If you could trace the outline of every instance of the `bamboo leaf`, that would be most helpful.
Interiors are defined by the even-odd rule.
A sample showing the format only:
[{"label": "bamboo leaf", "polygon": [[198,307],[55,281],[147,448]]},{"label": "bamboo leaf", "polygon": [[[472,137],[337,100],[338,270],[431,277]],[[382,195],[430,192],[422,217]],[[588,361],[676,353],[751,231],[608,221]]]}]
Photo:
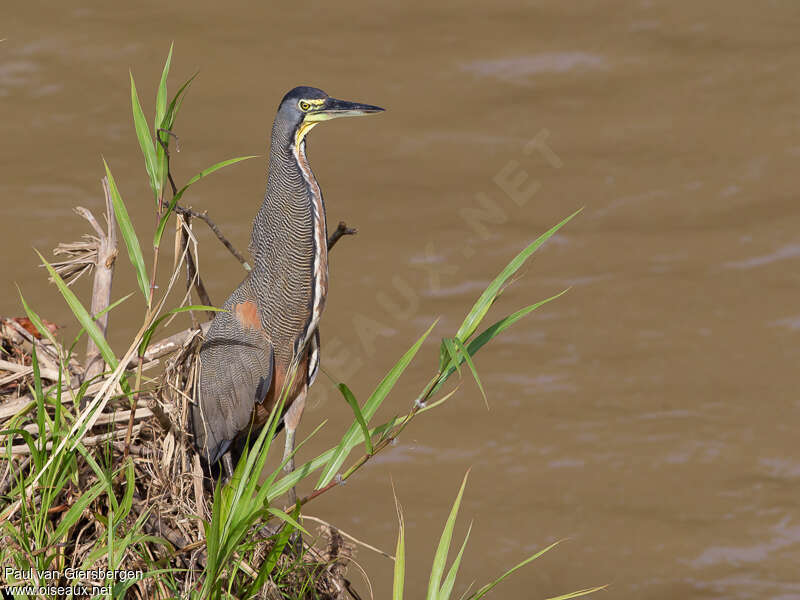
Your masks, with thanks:
[{"label": "bamboo leaf", "polygon": [[[466,347],[469,355],[473,356],[487,343],[503,331],[534,310],[551,301],[556,299],[566,293],[569,289],[566,289],[561,292],[553,296],[524,308],[500,320],[495,323],[469,342]],[[437,391],[456,370],[452,365],[441,377],[433,389],[431,396]]]},{"label": "bamboo leaf", "polygon": [[160,189],[160,184],[157,178],[156,158],[155,149],[148,125],[140,104],[132,72],[130,72],[131,94],[131,100],[133,116],[136,134],[145,160],[145,166],[150,180],[150,184],[156,198],[158,198]]},{"label": "bamboo leaf", "polygon": [[160,126],[162,129],[171,130],[174,124],[174,120],[179,110],[185,92],[199,73],[200,72],[196,72],[181,86],[173,98],[168,107]]},{"label": "bamboo leaf", "polygon": [[472,523],[470,523],[467,533],[460,549],[450,568],[438,595],[438,600],[449,600],[455,581],[464,551],[469,539],[472,527]]},{"label": "bamboo leaf", "polygon": [[248,155],[246,156],[242,156],[229,159],[219,162],[203,170],[188,181],[187,187],[195,183],[201,179],[222,168],[245,160],[258,157],[255,155]]},{"label": "bamboo leaf", "polygon": [[112,368],[116,368],[118,363],[117,359],[101,331],[94,320],[72,291],[55,270],[45,259],[41,254],[37,251],[42,263],[48,271],[52,279],[58,288],[76,318],[98,347],[105,362],[109,364]]},{"label": "bamboo leaf", "polygon": [[[363,407],[362,412],[364,419],[368,423],[415,355],[436,324],[435,321],[428,329],[398,361],[381,381]],[[334,477],[349,454],[352,442],[358,438],[360,428],[354,422],[341,440],[331,460],[324,470],[318,482],[316,487],[320,488],[328,484]]]},{"label": "bamboo leaf", "polygon": [[[450,363],[456,367],[460,378],[461,373],[460,370],[460,363],[462,362],[458,357],[458,350],[455,345],[453,340],[449,338],[444,338],[442,341],[442,345],[446,353],[450,359]],[[443,364],[443,368],[447,366],[447,364]]]},{"label": "bamboo leaf", "polygon": [[340,391],[354,412],[357,424],[361,427],[362,432],[364,436],[364,441],[367,452],[367,454],[373,454],[373,447],[369,433],[368,427],[356,399],[346,384],[341,383],[337,386]]},{"label": "bamboo leaf", "polygon": [[[99,317],[109,312],[132,296],[136,292],[131,292],[113,302],[93,316],[95,323]],[[72,342],[70,346],[70,351],[71,353],[75,346],[78,343],[86,331],[85,329],[81,329],[76,336]]]},{"label": "bamboo leaf", "polygon": [[465,487],[469,476],[469,471],[467,471],[456,499],[447,520],[435,554],[430,577],[426,600],[438,600],[442,577],[449,550],[455,523]]},{"label": "bamboo leaf", "polygon": [[486,394],[476,369],[469,352],[465,347],[459,338],[455,337],[453,342],[458,348],[459,351],[464,360],[467,364],[480,390],[487,408],[489,408],[488,401]]},{"label": "bamboo leaf", "polygon": [[393,580],[393,600],[403,600],[405,567],[405,528],[402,510],[395,495],[395,502],[399,524],[399,529],[395,555],[395,560]]},{"label": "bamboo leaf", "polygon": [[115,216],[127,248],[129,257],[137,275],[139,286],[146,301],[148,300],[150,284],[141,249],[138,239],[124,203],[120,195],[114,179],[104,158],[104,163],[115,212]]},{"label": "bamboo leaf", "polygon": [[489,285],[480,296],[464,320],[455,337],[465,342],[470,338],[488,311],[493,302],[501,292],[504,284],[526,261],[539,247],[579,213],[583,210],[581,208],[543,234],[519,253],[500,273]]},{"label": "bamboo leaf", "polygon": [[167,209],[162,215],[154,237],[154,246],[159,247],[165,229],[172,212],[182,196],[191,185],[214,172],[224,167],[250,158],[254,158],[255,154],[251,156],[244,156],[226,160],[211,166],[196,175],[174,195]]},{"label": "bamboo leaf", "polygon": [[167,58],[164,65],[156,97],[156,109],[154,127],[156,130],[162,127],[162,122],[166,113],[167,101],[167,80],[172,58],[174,43],[171,43]]},{"label": "bamboo leaf", "polygon": [[291,525],[294,529],[299,530],[306,535],[310,535],[299,523],[296,519],[281,510],[276,508],[270,507],[268,510],[269,513],[281,520]]},{"label": "bamboo leaf", "polygon": [[606,585],[580,590],[555,597],[552,597],[546,600],[569,600],[574,598],[581,597],[588,595],[592,593],[606,589],[608,586]]},{"label": "bamboo leaf", "polygon": [[[509,569],[498,578],[481,588],[473,594],[469,596],[469,600],[478,600],[487,594],[496,586],[513,573],[526,565],[540,557],[559,544],[563,540],[558,540]],[[586,589],[549,599],[550,600],[565,600],[586,595],[603,589],[607,586]]]},{"label": "bamboo leaf", "polygon": [[42,336],[49,340],[56,349],[58,345],[52,332],[46,327],[38,314],[30,308],[23,296],[19,287],[17,284],[18,293],[24,309],[28,317]]},{"label": "bamboo leaf", "polygon": [[[170,67],[173,49],[174,44],[171,44],[169,51],[162,73],[156,96],[156,106],[154,124],[154,131],[156,143],[155,149],[156,155],[156,175],[158,183],[158,198],[163,197],[163,190],[166,183],[167,172],[167,150],[163,147],[161,142],[168,146],[168,134],[163,134],[159,131],[162,127],[167,107],[167,79]],[[167,140],[161,136],[166,135]]]},{"label": "bamboo leaf", "polygon": [[[328,450],[311,460],[296,468],[290,474],[286,475],[270,486],[266,495],[266,499],[270,502],[286,492],[315,471],[328,464],[339,450],[339,446]],[[383,435],[388,429],[388,423],[372,429],[370,433],[371,437]],[[361,441],[359,436],[356,436],[349,440],[345,449],[349,452],[353,448],[359,445]]]},{"label": "bamboo leaf", "polygon": [[69,529],[76,525],[83,512],[104,490],[105,486],[103,481],[98,481],[78,498],[61,519],[51,539],[55,542],[68,533]]}]

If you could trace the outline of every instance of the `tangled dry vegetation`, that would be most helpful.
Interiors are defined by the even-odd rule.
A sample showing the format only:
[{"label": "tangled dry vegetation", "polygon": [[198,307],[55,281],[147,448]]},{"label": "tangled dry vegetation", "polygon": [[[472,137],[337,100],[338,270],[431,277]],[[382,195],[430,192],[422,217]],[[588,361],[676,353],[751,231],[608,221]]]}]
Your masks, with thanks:
[{"label": "tangled dry vegetation", "polygon": [[[117,378],[111,384],[117,389],[81,437],[78,452],[70,452],[63,466],[66,477],[55,494],[34,493],[26,498],[19,485],[43,467],[41,462],[115,375],[108,370],[93,341],[89,340],[84,363],[78,361],[73,347],[67,348],[53,336],[58,327],[36,316],[0,320],[0,428],[6,451],[0,459],[0,510],[5,526],[0,573],[5,567],[26,568],[18,559],[28,550],[13,531],[25,536],[32,528],[32,511],[44,511],[54,543],[36,549],[43,555],[52,554],[51,565],[148,572],[158,568],[169,572],[169,577],[140,577],[123,595],[144,598],[188,597],[197,591],[207,558],[205,523],[210,519],[213,484],[204,473],[192,443],[188,415],[197,368],[197,353],[207,322],[149,345],[140,362],[134,356],[128,367],[142,369],[141,389],[130,396]],[[328,524],[320,525],[316,536],[302,538],[302,549],[281,539],[281,521],[272,526],[260,524],[250,532],[247,559],[237,565],[238,577],[255,579],[265,560],[274,561],[273,576],[263,581],[256,598],[358,598],[345,574],[353,558],[354,545]],[[107,229],[76,243],[60,245],[55,254],[68,257],[55,268],[67,283],[93,270],[95,276],[92,303],[95,315],[108,309],[116,248],[113,206],[107,202]],[[97,549],[101,542],[112,535],[123,551],[111,560]],[[46,421],[47,442],[38,456],[41,417]],[[195,287],[203,280],[191,265],[189,283]],[[87,490],[98,490],[110,484],[110,494],[87,494]],[[96,226],[90,212],[80,208],[77,212]],[[342,225],[336,237],[352,232]],[[109,496],[124,499],[115,507]],[[68,533],[63,539],[54,534],[63,530]],[[112,514],[114,508],[124,514],[121,518]],[[36,320],[48,330],[38,331]],[[190,233],[188,218],[182,224]],[[184,246],[183,259],[191,253]]]}]

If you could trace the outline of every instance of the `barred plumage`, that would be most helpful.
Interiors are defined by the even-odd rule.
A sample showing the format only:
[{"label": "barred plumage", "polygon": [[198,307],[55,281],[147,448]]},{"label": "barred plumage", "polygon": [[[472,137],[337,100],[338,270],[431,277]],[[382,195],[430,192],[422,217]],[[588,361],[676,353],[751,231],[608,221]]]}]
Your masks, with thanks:
[{"label": "barred plumage", "polygon": [[225,311],[216,315],[200,351],[200,373],[192,416],[196,447],[209,464],[217,462],[236,440],[265,421],[293,368],[298,370],[288,394],[286,408],[312,384],[319,362],[319,320],[324,309],[328,286],[327,235],[324,200],[305,154],[305,135],[317,123],[334,117],[377,112],[380,108],[337,100],[314,88],[300,87],[291,91],[282,100],[272,129],[267,188],[263,203],[254,220],[250,249],[254,259],[252,270],[224,304]]}]

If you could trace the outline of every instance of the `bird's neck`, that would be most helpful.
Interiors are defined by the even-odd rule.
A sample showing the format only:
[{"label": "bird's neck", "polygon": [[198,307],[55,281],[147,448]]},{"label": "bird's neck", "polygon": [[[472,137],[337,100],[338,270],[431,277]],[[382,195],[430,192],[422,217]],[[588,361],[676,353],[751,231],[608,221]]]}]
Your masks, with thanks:
[{"label": "bird's neck", "polygon": [[328,278],[326,218],[322,194],[306,157],[304,139],[295,145],[294,132],[282,129],[278,123],[273,127],[266,196],[254,222],[250,248],[254,256],[254,270],[276,285],[279,281],[288,297],[284,300],[309,307],[309,320],[303,343],[312,334],[324,307]]}]

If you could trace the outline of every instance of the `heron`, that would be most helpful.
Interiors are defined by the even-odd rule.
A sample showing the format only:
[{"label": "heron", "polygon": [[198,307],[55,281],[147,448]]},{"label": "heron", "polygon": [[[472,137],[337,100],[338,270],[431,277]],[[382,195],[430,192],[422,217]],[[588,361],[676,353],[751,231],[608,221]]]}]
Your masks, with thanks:
[{"label": "heron", "polygon": [[[290,90],[280,102],[272,128],[266,194],[254,221],[249,249],[253,258],[251,271],[225,302],[222,310],[215,315],[199,351],[199,374],[191,416],[195,446],[209,469],[222,467],[225,477],[229,480],[246,440],[263,427],[275,405],[284,397],[282,424],[285,430],[284,462],[286,472],[292,472],[295,433],[305,407],[308,390],[314,381],[320,362],[319,322],[326,303],[328,284],[327,227],[323,195],[306,157],[306,138],[311,129],[323,121],[383,112],[381,107],[333,98],[318,88],[302,86]],[[296,502],[294,488],[290,493],[290,502]]]}]

